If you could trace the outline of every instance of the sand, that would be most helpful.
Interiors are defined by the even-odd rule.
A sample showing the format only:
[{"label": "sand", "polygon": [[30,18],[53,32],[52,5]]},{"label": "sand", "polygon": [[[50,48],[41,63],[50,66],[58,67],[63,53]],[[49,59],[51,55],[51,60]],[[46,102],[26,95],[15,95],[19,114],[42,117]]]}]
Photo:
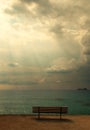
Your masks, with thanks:
[{"label": "sand", "polygon": [[38,120],[36,116],[33,116],[29,115],[31,116],[27,115],[29,116],[19,115],[20,116],[14,115],[15,116],[11,115],[0,115],[0,130],[90,130],[90,115],[72,115],[74,116],[70,115],[67,115],[63,116],[63,117],[60,121],[59,116],[42,116],[40,120]]}]

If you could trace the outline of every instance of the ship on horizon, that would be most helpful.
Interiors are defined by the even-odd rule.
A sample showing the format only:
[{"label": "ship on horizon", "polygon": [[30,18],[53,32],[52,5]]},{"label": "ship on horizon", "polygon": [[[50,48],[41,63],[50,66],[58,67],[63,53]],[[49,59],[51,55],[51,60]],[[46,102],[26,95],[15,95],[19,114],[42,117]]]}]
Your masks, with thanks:
[{"label": "ship on horizon", "polygon": [[86,88],[79,88],[76,90],[89,90]]}]

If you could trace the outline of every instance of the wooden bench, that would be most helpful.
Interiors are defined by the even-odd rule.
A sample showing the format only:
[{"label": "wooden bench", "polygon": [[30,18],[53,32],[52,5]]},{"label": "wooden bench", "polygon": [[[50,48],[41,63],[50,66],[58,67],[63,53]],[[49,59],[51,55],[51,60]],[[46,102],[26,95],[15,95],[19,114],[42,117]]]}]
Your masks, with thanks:
[{"label": "wooden bench", "polygon": [[68,113],[68,107],[64,106],[60,107],[44,107],[36,106],[38,107],[33,107],[32,110],[33,113],[38,113],[38,119],[40,119],[40,113],[58,113],[60,116],[60,120],[63,113],[64,114]]}]

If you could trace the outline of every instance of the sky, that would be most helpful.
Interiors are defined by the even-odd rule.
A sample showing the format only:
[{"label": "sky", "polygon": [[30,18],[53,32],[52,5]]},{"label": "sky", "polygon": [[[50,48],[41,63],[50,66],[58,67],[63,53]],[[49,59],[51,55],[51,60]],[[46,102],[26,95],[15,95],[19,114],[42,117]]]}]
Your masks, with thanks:
[{"label": "sky", "polygon": [[0,0],[0,89],[72,89],[83,88],[87,87],[90,90],[90,16],[90,0],[44,0]]}]

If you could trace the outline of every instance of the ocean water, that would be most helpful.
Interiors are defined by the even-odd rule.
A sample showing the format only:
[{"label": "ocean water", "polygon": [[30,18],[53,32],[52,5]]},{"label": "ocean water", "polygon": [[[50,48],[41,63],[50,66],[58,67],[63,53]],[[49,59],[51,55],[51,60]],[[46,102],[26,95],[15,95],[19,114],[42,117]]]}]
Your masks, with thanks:
[{"label": "ocean water", "polygon": [[20,114],[24,115],[32,114],[32,106],[68,106],[68,113],[71,114],[83,114],[90,115],[90,90],[0,90],[0,114]]}]

